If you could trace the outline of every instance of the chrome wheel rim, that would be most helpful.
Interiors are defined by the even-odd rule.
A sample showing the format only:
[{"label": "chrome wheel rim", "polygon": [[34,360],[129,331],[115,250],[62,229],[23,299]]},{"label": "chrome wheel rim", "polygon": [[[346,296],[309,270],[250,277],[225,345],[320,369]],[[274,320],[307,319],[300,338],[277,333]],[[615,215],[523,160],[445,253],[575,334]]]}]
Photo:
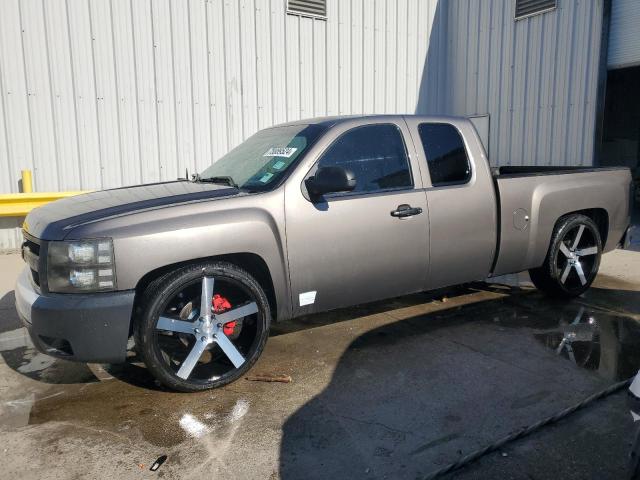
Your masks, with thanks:
[{"label": "chrome wheel rim", "polygon": [[595,234],[590,228],[583,224],[580,224],[570,229],[562,239],[557,257],[556,265],[558,273],[558,280],[564,288],[570,291],[580,290],[589,284],[595,274],[597,263],[599,250]]},{"label": "chrome wheel rim", "polygon": [[[255,353],[262,333],[262,325],[258,303],[248,288],[236,280],[226,277],[216,278],[203,272],[202,277],[179,287],[168,295],[155,322],[154,347],[167,368],[180,380],[198,384],[210,383],[236,374]],[[220,294],[231,300],[232,307],[222,312],[215,312],[213,306],[214,294]],[[232,336],[225,332],[225,327],[235,322]]]}]

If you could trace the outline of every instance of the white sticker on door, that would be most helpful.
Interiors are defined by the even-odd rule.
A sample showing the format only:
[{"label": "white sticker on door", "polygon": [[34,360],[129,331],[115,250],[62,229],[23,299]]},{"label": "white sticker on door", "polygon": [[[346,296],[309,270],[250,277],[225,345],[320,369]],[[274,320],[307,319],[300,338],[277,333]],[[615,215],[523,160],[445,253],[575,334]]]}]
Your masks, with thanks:
[{"label": "white sticker on door", "polygon": [[284,157],[289,158],[297,151],[297,147],[271,147],[268,151],[263,154],[264,157]]},{"label": "white sticker on door", "polygon": [[313,304],[315,301],[317,291],[310,291],[308,292],[300,293],[299,296],[299,306],[303,306]]}]

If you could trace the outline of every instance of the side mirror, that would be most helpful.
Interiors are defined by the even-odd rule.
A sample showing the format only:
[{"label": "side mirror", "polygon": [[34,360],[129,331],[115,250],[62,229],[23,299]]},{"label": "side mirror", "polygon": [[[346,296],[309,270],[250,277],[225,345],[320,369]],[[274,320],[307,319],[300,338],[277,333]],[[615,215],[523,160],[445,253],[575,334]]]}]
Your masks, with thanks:
[{"label": "side mirror", "polygon": [[356,182],[355,175],[351,171],[341,167],[335,166],[323,167],[319,168],[314,176],[308,178],[305,182],[308,191],[311,196],[320,196],[329,193],[346,192],[353,191],[356,186]]}]

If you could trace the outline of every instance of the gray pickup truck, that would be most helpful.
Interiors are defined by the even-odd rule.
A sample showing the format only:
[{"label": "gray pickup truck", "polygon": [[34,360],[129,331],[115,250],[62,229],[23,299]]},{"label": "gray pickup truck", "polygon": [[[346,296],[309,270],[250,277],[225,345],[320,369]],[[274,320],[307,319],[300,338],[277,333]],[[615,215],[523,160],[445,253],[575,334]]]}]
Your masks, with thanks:
[{"label": "gray pickup truck", "polygon": [[267,341],[270,322],[528,269],[535,285],[552,296],[571,297],[583,293],[595,278],[602,254],[626,243],[630,218],[631,173],[627,168],[517,167],[490,168],[484,148],[471,122],[460,118],[408,116],[367,116],[314,119],[281,125],[258,132],[194,178],[95,192],[57,201],[32,211],[24,223],[23,256],[27,265],[16,285],[16,308],[40,351],[69,360],[112,363],[125,361],[130,337],[151,373],[166,386],[183,392],[222,386],[242,376],[257,360]]}]

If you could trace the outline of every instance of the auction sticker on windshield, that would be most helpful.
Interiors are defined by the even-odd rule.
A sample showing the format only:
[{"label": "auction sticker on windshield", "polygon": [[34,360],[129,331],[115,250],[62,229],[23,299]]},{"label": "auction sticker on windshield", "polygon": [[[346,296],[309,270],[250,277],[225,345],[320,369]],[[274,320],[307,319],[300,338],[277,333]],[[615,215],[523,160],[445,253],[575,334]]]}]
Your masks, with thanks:
[{"label": "auction sticker on windshield", "polygon": [[294,147],[272,147],[262,156],[267,157],[281,157],[290,158],[298,149]]}]

